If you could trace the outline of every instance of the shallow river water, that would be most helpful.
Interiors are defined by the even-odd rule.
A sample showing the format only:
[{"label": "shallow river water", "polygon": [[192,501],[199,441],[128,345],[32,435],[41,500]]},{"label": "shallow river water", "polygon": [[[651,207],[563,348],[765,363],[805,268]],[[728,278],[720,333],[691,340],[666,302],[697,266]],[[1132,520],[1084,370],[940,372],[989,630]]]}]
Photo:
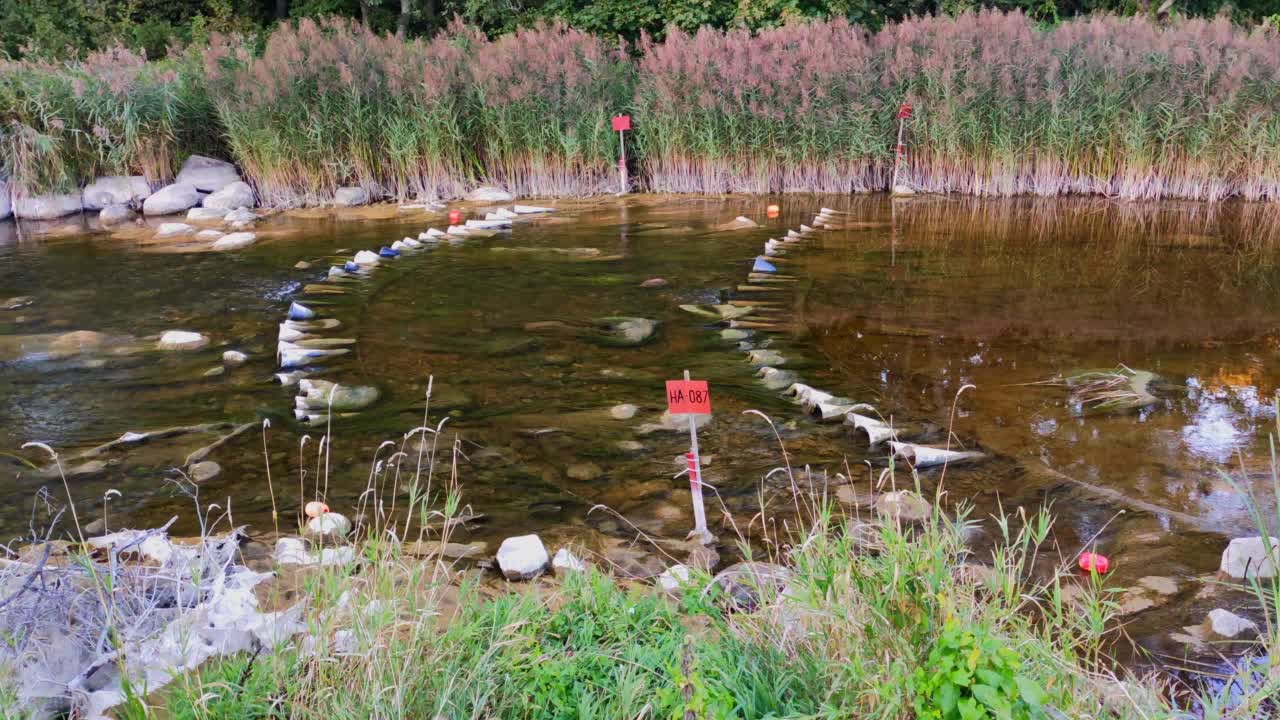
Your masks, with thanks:
[{"label": "shallow river water", "polygon": [[[858,450],[843,427],[816,423],[759,381],[737,342],[679,305],[767,296],[770,329],[757,329],[746,342],[777,351],[806,383],[864,403],[942,443],[952,423],[955,441],[987,452],[987,462],[948,468],[944,483],[949,502],[967,504],[987,539],[995,534],[994,511],[1052,506],[1062,563],[1088,544],[1111,557],[1117,588],[1151,575],[1175,578],[1178,591],[1125,620],[1140,649],[1176,661],[1186,649],[1170,636],[1224,603],[1237,610],[1247,599],[1205,589],[1228,539],[1254,533],[1240,488],[1271,502],[1266,433],[1275,429],[1273,398],[1280,383],[1280,213],[1264,205],[1139,204],[1092,200],[997,200],[865,197],[705,198],[639,196],[559,205],[549,217],[518,221],[512,231],[405,254],[333,293],[313,292],[333,262],[446,222],[417,214],[383,221],[277,216],[260,225],[291,232],[237,253],[174,253],[90,232],[41,238],[0,226],[0,302],[20,307],[0,310],[0,525],[7,539],[27,533],[41,487],[59,501],[64,493],[42,450],[20,447],[36,440],[58,449],[84,521],[101,516],[106,492],[110,526],[158,524],[177,514],[176,533],[196,531],[191,499],[169,480],[190,452],[214,441],[227,430],[181,434],[102,454],[90,466],[73,456],[124,434],[216,422],[256,425],[211,452],[222,471],[199,486],[202,503],[218,503],[259,533],[272,530],[268,466],[281,515],[292,526],[302,494],[327,483],[329,506],[354,515],[375,464],[400,448],[404,432],[421,424],[428,381],[432,382],[431,426],[448,417],[440,446],[458,441],[457,481],[465,504],[488,517],[457,539],[494,540],[536,531],[552,544],[572,540],[624,560],[637,528],[658,537],[681,538],[691,525],[687,480],[678,477],[688,433],[653,428],[664,408],[663,382],[686,369],[711,383],[715,417],[700,433],[707,479],[719,492],[707,515],[722,541],[733,536],[728,520],[757,537],[761,497],[787,511],[786,482],[764,476],[783,461],[772,429],[749,408],[772,416],[795,466],[865,479],[885,453]],[[342,323],[330,336],[354,339],[350,354],[325,364],[315,377],[377,386],[382,398],[364,412],[333,418],[331,446],[316,454],[325,427],[304,427],[293,418],[295,389],[274,384],[276,330],[292,299]],[[1156,403],[1135,412],[1087,413],[1051,378],[1120,366],[1157,373]],[[821,205],[849,212],[844,230],[818,232],[778,263],[794,279],[765,294],[739,292],[764,241],[810,222]],[[640,346],[617,346],[585,328],[611,315],[658,320],[655,337]],[[154,350],[156,336],[169,329],[198,330],[214,342],[190,353]],[[760,228],[716,231],[715,226],[745,213]],[[217,371],[228,348],[246,352],[248,363]],[[618,404],[637,405],[635,417],[617,420],[609,411]],[[932,494],[941,473],[922,471],[923,489]],[[763,216],[767,202],[782,204],[778,219]]]}]

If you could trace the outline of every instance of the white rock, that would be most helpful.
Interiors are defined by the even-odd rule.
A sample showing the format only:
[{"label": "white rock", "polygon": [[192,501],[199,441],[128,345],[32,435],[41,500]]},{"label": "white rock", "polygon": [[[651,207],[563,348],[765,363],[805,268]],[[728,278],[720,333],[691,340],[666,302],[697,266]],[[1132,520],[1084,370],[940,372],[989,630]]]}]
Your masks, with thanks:
[{"label": "white rock", "polygon": [[224,221],[228,223],[251,223],[257,220],[257,215],[247,207],[238,207],[224,216]]},{"label": "white rock", "polygon": [[550,213],[554,211],[554,208],[537,206],[518,205],[514,205],[513,210],[517,215],[530,214],[535,214]]},{"label": "white rock", "polygon": [[627,420],[632,418],[636,415],[638,408],[632,404],[620,404],[610,408],[610,413],[611,417],[617,420]]},{"label": "white rock", "polygon": [[[494,217],[500,219],[513,219],[519,217],[519,213],[503,208],[498,208],[497,212],[490,214]],[[486,215],[486,219],[490,219],[490,215]],[[550,207],[545,210],[550,211]],[[529,205],[524,207],[530,207]]]},{"label": "white rock", "polygon": [[1236,615],[1224,609],[1213,609],[1208,615],[1202,626],[1210,639],[1233,639],[1243,634],[1256,634],[1257,626],[1251,621]]},{"label": "white rock", "polygon": [[585,571],[586,567],[583,561],[578,558],[567,548],[560,548],[556,553],[552,561],[552,566],[556,572],[565,571]]},{"label": "white rock", "polygon": [[678,564],[670,567],[658,576],[658,581],[662,589],[668,593],[675,593],[682,586],[686,584],[690,581],[690,568],[682,564]]},{"label": "white rock", "polygon": [[240,176],[232,164],[220,160],[198,155],[191,155],[183,164],[175,180],[179,184],[188,184],[200,191],[206,193],[212,193],[241,180]]},{"label": "white rock", "polygon": [[158,348],[164,350],[192,350],[202,348],[210,342],[207,337],[195,332],[179,330],[171,330],[165,332],[158,341]]},{"label": "white rock", "polygon": [[550,560],[546,549],[539,537],[535,534],[506,538],[497,552],[497,563],[508,580],[525,580],[534,578],[544,571]]},{"label": "white rock", "polygon": [[6,181],[0,179],[0,220],[7,219],[12,213],[12,202],[10,196],[9,188]]},{"label": "white rock", "polygon": [[343,515],[333,512],[326,512],[308,521],[306,528],[306,538],[316,542],[323,542],[331,544],[343,541],[351,530],[351,522]]},{"label": "white rock", "polygon": [[241,249],[249,246],[256,242],[256,234],[251,232],[235,232],[226,235],[217,240],[212,246],[212,249],[216,251],[227,251]]},{"label": "white rock", "polygon": [[214,209],[233,210],[239,208],[248,208],[256,206],[256,196],[251,186],[242,181],[238,180],[228,184],[204,198],[202,205],[206,208]]},{"label": "white rock", "polygon": [[104,207],[99,213],[99,222],[102,226],[107,227],[120,224],[131,221],[136,217],[136,213],[132,209],[125,205],[121,204],[114,204]]},{"label": "white rock", "polygon": [[398,252],[403,251],[409,249],[409,246],[405,244],[402,240],[397,240],[392,243],[391,249]]},{"label": "white rock", "polygon": [[274,553],[274,562],[283,565],[309,565],[315,560],[308,551],[305,541],[298,538],[281,537],[277,541]]},{"label": "white rock", "polygon": [[82,199],[79,193],[73,194],[48,194],[31,197],[23,197],[15,198],[13,204],[13,213],[20,219],[49,220],[80,212],[82,208]]},{"label": "white rock", "polygon": [[161,223],[158,227],[156,233],[156,238],[165,238],[194,233],[196,228],[186,223]]},{"label": "white rock", "polygon": [[1269,537],[1271,553],[1269,558],[1266,544],[1261,536],[1233,539],[1223,553],[1220,566],[1221,572],[1233,578],[1243,579],[1247,577],[1266,578],[1275,577],[1280,561],[1280,539]]},{"label": "white rock", "polygon": [[333,205],[339,207],[349,207],[365,205],[370,202],[370,197],[368,191],[361,187],[343,187],[337,189],[334,194]]},{"label": "white rock", "polygon": [[227,214],[227,210],[222,209],[203,207],[194,207],[187,211],[186,216],[187,220],[195,222],[222,222]]},{"label": "white rock", "polygon": [[494,186],[481,186],[467,194],[466,200],[476,202],[508,202],[514,199],[514,196],[510,193]]},{"label": "white rock", "polygon": [[207,460],[192,464],[187,470],[187,474],[192,481],[196,483],[201,483],[212,479],[218,476],[222,470],[221,466],[217,462]]},{"label": "white rock", "polygon": [[420,234],[419,239],[428,240],[446,237],[446,233],[436,228],[430,228],[424,233]]},{"label": "white rock", "polygon": [[910,185],[900,183],[894,186],[891,193],[896,196],[911,196],[917,193]]},{"label": "white rock", "polygon": [[352,260],[358,265],[378,265],[381,261],[381,257],[376,253],[371,251],[363,250],[356,253]]},{"label": "white rock", "polygon": [[196,238],[200,240],[209,241],[217,240],[225,235],[225,233],[221,231],[213,229],[207,229],[197,232]]},{"label": "white rock", "polygon": [[242,352],[234,350],[229,350],[224,352],[222,357],[224,364],[234,366],[242,365],[247,362],[248,356]]},{"label": "white rock", "polygon": [[151,187],[144,176],[105,176],[96,179],[83,189],[83,205],[85,210],[101,210],[112,205],[128,205],[144,200],[151,195]]},{"label": "white rock", "polygon": [[150,216],[158,216],[183,212],[199,204],[202,198],[201,194],[193,185],[180,183],[167,186],[154,193],[145,199],[143,203],[143,214]]}]

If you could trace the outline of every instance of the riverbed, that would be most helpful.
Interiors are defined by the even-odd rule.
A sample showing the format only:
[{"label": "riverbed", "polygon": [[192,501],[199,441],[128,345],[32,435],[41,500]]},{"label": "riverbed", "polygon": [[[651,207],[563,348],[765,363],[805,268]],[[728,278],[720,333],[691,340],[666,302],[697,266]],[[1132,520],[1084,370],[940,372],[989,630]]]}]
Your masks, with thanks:
[{"label": "riverbed", "polygon": [[[66,494],[44,451],[21,445],[41,441],[64,457],[82,521],[107,516],[110,527],[156,525],[177,514],[176,532],[197,530],[189,489],[174,480],[190,454],[252,424],[208,453],[221,472],[199,483],[199,498],[263,534],[272,531],[272,501],[291,527],[300,502],[322,482],[333,510],[370,513],[368,481],[401,448],[416,453],[420,424],[439,428],[439,475],[455,480],[465,505],[485,519],[459,531],[458,539],[490,541],[536,531],[551,545],[574,541],[639,575],[663,563],[636,536],[682,539],[692,522],[683,455],[690,439],[683,426],[663,426],[664,382],[688,371],[710,383],[714,416],[700,432],[710,524],[729,555],[738,535],[755,543],[776,530],[760,517],[789,517],[790,480],[772,471],[788,459],[805,487],[834,494],[843,474],[863,483],[885,466],[885,451],[856,448],[847,427],[817,422],[761,380],[742,343],[784,356],[777,366],[813,386],[864,404],[933,440],[983,452],[982,462],[919,473],[926,495],[943,485],[947,504],[978,522],[974,551],[980,559],[999,532],[991,514],[1050,506],[1057,520],[1052,562],[1068,565],[1086,547],[1109,555],[1117,588],[1151,576],[1173,579],[1177,588],[1126,616],[1126,630],[1142,651],[1176,662],[1187,650],[1173,635],[1212,608],[1248,603],[1208,584],[1229,538],[1255,534],[1243,493],[1272,503],[1266,432],[1276,430],[1273,399],[1280,381],[1280,213],[1265,204],[1138,203],[1088,200],[784,196],[777,198],[636,196],[556,203],[552,213],[517,220],[510,231],[425,245],[339,282],[325,282],[331,265],[448,222],[439,213],[279,214],[259,223],[269,240],[235,253],[170,252],[65,223],[48,235],[0,229],[0,360],[0,528],[8,538],[26,534],[45,487],[56,505]],[[340,323],[329,335],[349,340],[350,353],[323,363],[312,377],[379,388],[378,401],[310,426],[294,416],[296,388],[275,383],[278,326],[295,300]],[[1082,406],[1059,380],[1084,369],[1152,371],[1154,403],[1110,413]],[[781,283],[747,280],[764,243],[812,221],[821,206],[840,211],[839,229],[817,229],[777,261]],[[747,298],[759,310],[738,332],[680,308]],[[113,449],[89,466],[75,456],[127,434],[197,426],[201,429]],[[616,343],[598,331],[603,318],[655,320],[655,330],[637,343]],[[210,337],[205,348],[182,352],[156,350],[157,336],[177,328]],[[754,220],[756,228],[723,228],[738,215]],[[245,364],[224,363],[228,349],[246,354]]]}]

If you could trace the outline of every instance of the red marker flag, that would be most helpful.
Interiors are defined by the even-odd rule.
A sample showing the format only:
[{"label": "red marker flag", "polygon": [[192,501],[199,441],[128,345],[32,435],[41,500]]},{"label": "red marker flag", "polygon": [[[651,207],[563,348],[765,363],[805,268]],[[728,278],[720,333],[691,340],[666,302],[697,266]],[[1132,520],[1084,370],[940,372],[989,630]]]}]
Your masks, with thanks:
[{"label": "red marker flag", "polygon": [[627,131],[631,130],[631,119],[629,115],[618,115],[612,117],[612,129],[615,131]]},{"label": "red marker flag", "polygon": [[905,102],[900,105],[897,115],[897,119],[901,120],[910,119],[912,115],[912,106]]},{"label": "red marker flag", "polygon": [[711,414],[711,405],[707,381],[681,380],[670,380],[665,382],[668,402],[668,412],[673,415],[680,414]]}]

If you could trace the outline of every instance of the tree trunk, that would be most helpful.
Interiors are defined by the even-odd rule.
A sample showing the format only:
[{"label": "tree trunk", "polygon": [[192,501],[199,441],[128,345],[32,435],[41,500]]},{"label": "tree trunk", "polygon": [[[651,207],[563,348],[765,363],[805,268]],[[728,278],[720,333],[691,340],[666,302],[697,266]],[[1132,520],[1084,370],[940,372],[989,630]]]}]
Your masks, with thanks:
[{"label": "tree trunk", "polygon": [[413,0],[400,0],[400,13],[398,18],[396,36],[402,39],[406,36],[413,10]]},{"label": "tree trunk", "polygon": [[275,18],[278,20],[285,20],[288,16],[288,10],[289,0],[276,0],[275,5]]},{"label": "tree trunk", "polygon": [[370,22],[370,4],[369,0],[360,0],[361,21],[364,26],[371,29]]}]

